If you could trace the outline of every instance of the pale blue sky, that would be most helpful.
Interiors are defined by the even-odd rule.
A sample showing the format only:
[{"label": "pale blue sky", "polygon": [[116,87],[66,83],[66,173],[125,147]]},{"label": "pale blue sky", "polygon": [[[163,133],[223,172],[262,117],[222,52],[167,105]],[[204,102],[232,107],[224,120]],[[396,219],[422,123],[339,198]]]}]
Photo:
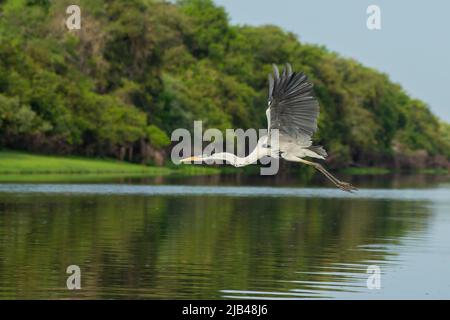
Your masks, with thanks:
[{"label": "pale blue sky", "polygon": [[[232,23],[256,25],[267,24],[275,24],[298,35],[301,41],[323,45],[347,57],[352,57],[366,65],[387,73],[393,81],[400,83],[410,95],[427,102],[435,114],[450,123],[450,1],[446,0],[338,0],[215,0],[216,3],[225,7],[230,16]],[[382,29],[377,31],[369,31],[366,26],[367,15],[366,10],[370,4],[378,5],[381,10]]]}]

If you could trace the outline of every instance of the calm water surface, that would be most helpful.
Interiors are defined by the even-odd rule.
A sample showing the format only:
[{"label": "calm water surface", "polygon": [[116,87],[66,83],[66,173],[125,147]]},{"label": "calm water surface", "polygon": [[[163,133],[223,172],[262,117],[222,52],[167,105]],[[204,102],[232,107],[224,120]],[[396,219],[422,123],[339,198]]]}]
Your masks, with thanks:
[{"label": "calm water surface", "polygon": [[[354,178],[361,190],[354,195],[313,184],[308,189],[293,179],[229,177],[176,179],[122,180],[103,183],[4,183],[0,184],[0,298],[62,298],[66,298],[213,299],[293,299],[316,298],[359,299],[402,298],[450,298],[450,185],[448,177],[413,176],[407,177]],[[82,289],[77,291],[66,290],[66,267],[73,264],[80,266],[82,273]],[[381,289],[372,291],[366,287],[368,265],[378,265],[381,270]]]}]

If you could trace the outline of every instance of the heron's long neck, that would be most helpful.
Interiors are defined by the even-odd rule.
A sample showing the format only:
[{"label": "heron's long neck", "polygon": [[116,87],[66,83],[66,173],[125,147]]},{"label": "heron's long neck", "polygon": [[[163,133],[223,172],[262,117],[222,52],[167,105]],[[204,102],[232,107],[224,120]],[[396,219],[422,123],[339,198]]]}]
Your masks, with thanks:
[{"label": "heron's long neck", "polygon": [[233,165],[247,165],[251,164],[255,162],[260,158],[261,158],[266,154],[261,154],[259,148],[255,148],[248,156],[244,157],[238,157],[235,155],[231,153],[223,153],[225,152],[217,153],[213,154],[210,158],[211,159],[224,160]]},{"label": "heron's long neck", "polygon": [[244,159],[244,163],[249,164],[251,164],[255,162],[266,155],[267,155],[264,151],[264,150],[259,148],[259,145],[257,145],[257,146],[248,156],[243,158]]},{"label": "heron's long neck", "polygon": [[231,153],[227,153],[222,152],[218,153],[215,153],[208,157],[203,159],[207,160],[211,159],[212,160],[223,160],[233,165],[235,165],[239,158],[233,154]]}]

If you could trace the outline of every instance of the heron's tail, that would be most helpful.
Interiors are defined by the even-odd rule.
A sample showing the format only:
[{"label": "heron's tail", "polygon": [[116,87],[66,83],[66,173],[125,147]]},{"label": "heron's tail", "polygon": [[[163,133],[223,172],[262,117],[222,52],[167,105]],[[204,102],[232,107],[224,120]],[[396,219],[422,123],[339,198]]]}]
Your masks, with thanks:
[{"label": "heron's tail", "polygon": [[327,153],[325,149],[321,146],[309,146],[307,149],[325,158],[327,157]]}]

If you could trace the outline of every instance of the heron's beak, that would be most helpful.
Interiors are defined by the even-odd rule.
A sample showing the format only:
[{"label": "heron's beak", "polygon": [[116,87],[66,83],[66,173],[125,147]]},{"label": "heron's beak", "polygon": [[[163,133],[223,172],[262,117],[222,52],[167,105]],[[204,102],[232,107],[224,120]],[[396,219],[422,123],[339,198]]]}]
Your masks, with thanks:
[{"label": "heron's beak", "polygon": [[202,158],[196,156],[192,156],[192,157],[185,158],[180,160],[181,163],[185,163],[193,161],[202,161]]}]

